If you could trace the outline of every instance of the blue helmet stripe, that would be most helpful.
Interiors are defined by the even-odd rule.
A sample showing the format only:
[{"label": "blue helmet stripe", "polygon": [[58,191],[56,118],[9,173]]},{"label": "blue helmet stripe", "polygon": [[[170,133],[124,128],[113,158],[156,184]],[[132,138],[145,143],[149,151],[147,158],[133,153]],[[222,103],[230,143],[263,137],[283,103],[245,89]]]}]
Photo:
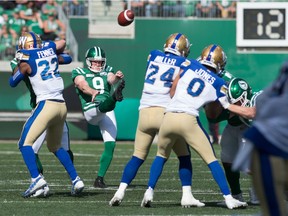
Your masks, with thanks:
[{"label": "blue helmet stripe", "polygon": [[217,47],[219,45],[214,44],[211,48],[209,52],[209,54],[206,59],[207,61],[211,61],[211,55]]},{"label": "blue helmet stripe", "polygon": [[34,33],[33,32],[29,32],[31,35],[33,39],[33,48],[37,48],[37,39]]},{"label": "blue helmet stripe", "polygon": [[171,44],[171,48],[175,49],[177,44],[177,42],[182,35],[181,33],[178,33],[175,38],[172,45]]}]

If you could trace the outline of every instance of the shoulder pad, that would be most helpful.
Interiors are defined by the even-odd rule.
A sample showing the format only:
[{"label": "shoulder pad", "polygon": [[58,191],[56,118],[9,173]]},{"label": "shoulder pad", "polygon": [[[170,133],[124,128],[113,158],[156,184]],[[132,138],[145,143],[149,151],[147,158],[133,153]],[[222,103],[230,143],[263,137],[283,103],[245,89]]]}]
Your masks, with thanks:
[{"label": "shoulder pad", "polygon": [[108,65],[106,65],[104,71],[109,72],[114,72],[113,67],[112,67]]}]

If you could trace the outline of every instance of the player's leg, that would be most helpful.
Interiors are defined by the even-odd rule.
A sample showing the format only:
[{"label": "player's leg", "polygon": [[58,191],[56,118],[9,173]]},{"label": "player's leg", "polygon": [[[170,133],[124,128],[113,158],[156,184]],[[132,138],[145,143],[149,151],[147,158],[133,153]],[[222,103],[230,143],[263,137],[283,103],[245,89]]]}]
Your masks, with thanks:
[{"label": "player's leg", "polygon": [[[40,102],[37,106],[32,114],[28,119],[25,124],[22,131],[20,139],[18,145],[24,161],[29,171],[31,178],[32,183],[26,191],[21,196],[26,197],[34,196],[38,190],[43,189],[47,184],[42,175],[41,176],[36,163],[36,157],[32,146],[36,139],[44,132],[46,125],[42,120],[46,116],[42,113],[45,108],[45,102]],[[37,194],[38,197],[43,194]]]},{"label": "player's leg", "polygon": [[68,123],[65,121],[63,129],[62,137],[61,142],[61,147],[68,152],[68,153],[70,157],[72,162],[74,161],[74,156],[72,151],[70,147],[70,143],[69,130]]},{"label": "player's leg", "polygon": [[[76,170],[68,153],[68,152],[61,147],[61,140],[63,132],[63,126],[66,118],[67,110],[65,103],[62,103],[47,101],[47,107],[48,109],[46,110],[47,116],[57,116],[57,118],[51,118],[54,119],[50,121],[50,125],[52,125],[47,128],[47,137],[46,135],[47,142],[47,146],[50,152],[53,152],[55,156],[56,156],[63,166],[68,174],[71,180],[72,184],[71,194],[74,195],[78,194],[82,192],[84,188],[84,184],[83,182],[78,175]],[[55,114],[50,113],[55,111]]]},{"label": "player's leg", "polygon": [[105,100],[100,102],[98,108],[100,112],[104,113],[109,112],[114,110],[116,105],[116,102],[119,101],[119,102],[123,100],[123,96],[122,92],[125,86],[125,80],[121,79],[116,85],[116,86],[113,91],[111,95],[112,96],[107,97]]},{"label": "player's leg", "polygon": [[242,131],[239,126],[232,126],[228,124],[227,124],[223,131],[221,141],[220,143],[221,147],[221,160],[225,173],[226,178],[230,187],[232,196],[237,199],[243,202],[243,198],[241,189],[240,184],[240,171],[232,171],[232,165],[233,161],[235,158],[239,148],[239,137],[241,137]]},{"label": "player's leg", "polygon": [[126,80],[122,79],[120,81],[119,80],[117,84],[115,84],[114,92],[113,90],[112,95],[113,100],[117,101],[121,101],[123,100],[123,96],[122,92],[125,87],[125,81]]},{"label": "player's leg", "polygon": [[[106,115],[106,113],[101,112],[99,109],[99,107],[91,109],[90,109],[83,113],[86,120],[89,124],[94,125],[94,126],[99,125],[99,123]],[[94,182],[93,186],[96,187],[102,187],[102,188],[106,187],[106,186],[103,179],[104,175],[102,176],[97,176]],[[115,141],[115,139],[114,137],[114,144],[113,139],[109,140],[103,140],[105,141],[110,143],[106,143],[107,144],[107,148],[114,145]],[[115,127],[114,132],[114,136],[116,137],[117,130]],[[101,168],[101,164],[99,169],[103,169],[103,165],[102,168]],[[106,134],[108,134],[104,136],[109,136],[109,134],[105,133]],[[115,106],[115,101],[114,104],[113,106]],[[102,132],[100,128],[101,134]],[[102,103],[101,101],[100,104]],[[103,133],[102,136],[103,138]],[[103,170],[102,173],[103,175]],[[105,144],[104,145],[105,148]],[[100,160],[101,162],[101,159]],[[105,169],[104,170],[105,172]],[[99,171],[98,172],[99,174]]]},{"label": "player's leg", "polygon": [[105,183],[104,182],[104,177],[112,161],[116,142],[115,142],[117,134],[117,127],[115,115],[114,111],[110,111],[105,114],[99,122],[98,124],[103,138],[104,144],[104,150],[101,156],[100,161],[100,166],[98,171],[98,175],[94,183],[94,187],[106,188],[107,187]]},{"label": "player's leg", "polygon": [[205,204],[194,198],[191,188],[192,184],[192,168],[191,155],[189,147],[183,139],[178,139],[175,143],[173,147],[173,150],[177,156],[179,161],[179,177],[181,182],[182,188],[182,193],[181,206],[185,208],[188,208],[192,206],[201,207],[205,206]]},{"label": "player's leg", "polygon": [[180,124],[177,132],[175,133],[182,134],[188,144],[198,153],[208,166],[211,172],[214,179],[218,185],[225,199],[226,206],[231,209],[239,207],[247,206],[247,203],[238,201],[232,197],[229,188],[224,172],[220,164],[216,158],[213,147],[209,140],[209,137],[202,126],[198,117],[197,118],[193,116],[182,113],[184,114],[179,114],[178,119],[179,122],[185,122],[185,124]]},{"label": "player's leg", "polygon": [[46,136],[46,131],[44,131],[36,140],[33,144],[32,147],[36,157],[36,162],[38,169],[41,174],[43,174],[43,167],[39,157],[38,151],[39,152],[45,140]]},{"label": "player's leg", "polygon": [[158,138],[158,146],[157,155],[152,163],[150,170],[150,173],[148,183],[148,188],[145,193],[143,199],[141,203],[141,207],[151,207],[151,204],[153,200],[154,193],[154,189],[158,181],[158,180],[162,173],[164,166],[165,163],[170,155],[173,146],[177,138],[173,136],[170,134],[174,131],[176,123],[175,125],[174,123],[178,120],[172,117],[170,117],[171,113],[166,113],[164,117],[159,131]]},{"label": "player's leg", "polygon": [[133,155],[126,165],[123,171],[121,182],[118,189],[109,203],[110,206],[118,206],[122,201],[125,195],[125,191],[135,177],[140,167],[146,159],[148,155],[152,142],[156,135],[159,130],[164,114],[164,108],[156,107],[152,107],[150,108],[144,108],[139,111],[139,118],[137,127],[136,132],[134,146],[134,151]]}]

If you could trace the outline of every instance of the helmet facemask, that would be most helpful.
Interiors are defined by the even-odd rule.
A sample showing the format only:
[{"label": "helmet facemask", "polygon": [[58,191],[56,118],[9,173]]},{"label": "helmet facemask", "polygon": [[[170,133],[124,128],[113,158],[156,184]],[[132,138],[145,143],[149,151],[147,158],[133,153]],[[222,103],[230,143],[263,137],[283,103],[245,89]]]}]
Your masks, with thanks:
[{"label": "helmet facemask", "polygon": [[[106,58],[96,59],[90,58],[86,58],[86,63],[88,67],[91,71],[95,72],[95,73],[103,71],[106,65]],[[96,61],[99,62],[101,62],[101,65],[100,66],[96,65],[98,66],[94,65],[97,64],[95,63]],[[94,64],[93,63],[94,61]]]},{"label": "helmet facemask", "polygon": [[231,80],[228,87],[228,97],[230,101],[230,103],[234,104],[238,103],[242,106],[250,106],[250,100],[252,96],[252,90],[251,88],[245,80],[239,78],[235,78]]}]

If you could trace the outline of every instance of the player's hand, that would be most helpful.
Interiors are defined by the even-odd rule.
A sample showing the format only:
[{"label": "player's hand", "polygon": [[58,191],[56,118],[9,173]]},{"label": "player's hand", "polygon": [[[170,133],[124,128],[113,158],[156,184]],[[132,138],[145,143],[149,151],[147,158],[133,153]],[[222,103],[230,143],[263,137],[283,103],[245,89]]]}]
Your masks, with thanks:
[{"label": "player's hand", "polygon": [[18,62],[21,60],[22,60],[23,54],[22,52],[16,52],[15,57]]},{"label": "player's hand", "polygon": [[123,79],[124,77],[124,73],[123,75],[122,71],[117,71],[115,74],[115,76],[119,79]]},{"label": "player's hand", "polygon": [[100,92],[96,90],[93,91],[91,97],[92,95],[91,102],[95,102],[94,101],[96,97]]}]

